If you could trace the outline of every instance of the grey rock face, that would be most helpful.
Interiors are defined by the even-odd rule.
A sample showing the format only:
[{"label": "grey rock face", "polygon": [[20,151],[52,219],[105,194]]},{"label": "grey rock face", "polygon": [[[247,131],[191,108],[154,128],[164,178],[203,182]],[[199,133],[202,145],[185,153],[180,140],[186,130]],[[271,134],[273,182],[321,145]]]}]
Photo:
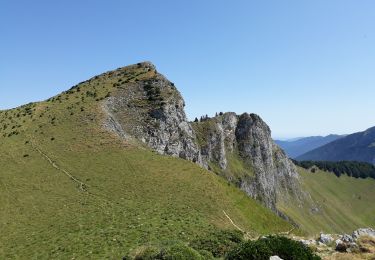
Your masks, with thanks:
[{"label": "grey rock face", "polygon": [[[294,166],[283,152],[273,141],[271,137],[271,132],[269,128],[260,117],[254,114],[245,114],[239,116],[239,122],[236,131],[236,137],[240,156],[246,160],[250,161],[254,169],[255,174],[255,178],[250,178],[241,182],[241,188],[245,191],[252,197],[261,201],[269,208],[274,209],[277,201],[286,196],[291,192],[293,193],[299,193],[299,186],[298,175]],[[296,194],[295,197],[299,196]]]},{"label": "grey rock face", "polygon": [[300,199],[303,195],[300,189],[298,175],[294,165],[274,142],[271,137],[271,131],[265,122],[258,116],[254,114],[244,114],[239,116],[234,113],[226,113],[222,115],[199,123],[193,123],[200,140],[207,140],[200,145],[203,165],[207,166],[211,163],[218,165],[223,172],[228,172],[228,163],[230,156],[237,155],[243,164],[251,166],[251,173],[242,173],[240,177],[235,178],[232,174],[224,174],[227,179],[235,183],[250,196],[260,201],[266,206],[279,213],[276,208],[276,203],[281,200],[286,200],[290,195]]},{"label": "grey rock face", "polygon": [[232,152],[234,148],[235,142],[235,131],[237,124],[238,119],[235,113],[227,113],[223,115],[221,120],[209,122],[211,127],[208,135],[201,137],[206,140],[206,145],[201,145],[202,165],[207,169],[209,162],[213,162],[217,163],[222,170],[226,169],[228,165],[227,156],[227,152]]},{"label": "grey rock face", "polygon": [[[227,175],[223,176],[233,182],[250,196],[260,201],[269,208],[282,215],[276,208],[277,201],[286,200],[291,196],[298,198],[302,197],[298,176],[295,167],[280,148],[272,141],[270,129],[258,115],[246,113],[240,116],[233,113],[226,113],[206,122],[188,123],[184,110],[184,101],[174,84],[157,72],[151,63],[141,63],[115,71],[111,74],[118,82],[117,91],[104,101],[103,108],[106,118],[104,125],[107,129],[117,134],[122,138],[126,140],[140,141],[159,153],[182,158],[195,162],[209,170],[211,165],[217,167]],[[252,169],[248,171],[242,170],[234,174],[229,171],[230,162],[234,158],[240,164]],[[148,75],[135,80],[128,81],[129,75]],[[121,75],[127,75],[125,81],[121,79]]]},{"label": "grey rock face", "polygon": [[117,133],[122,138],[134,138],[141,141],[159,153],[179,157],[196,162],[201,163],[200,152],[196,144],[195,134],[191,126],[186,117],[184,110],[184,101],[174,85],[163,76],[157,73],[154,66],[149,63],[140,63],[137,69],[147,71],[155,71],[153,76],[145,79],[127,83],[109,98],[106,99],[103,109],[107,116],[105,126],[110,130]]}]

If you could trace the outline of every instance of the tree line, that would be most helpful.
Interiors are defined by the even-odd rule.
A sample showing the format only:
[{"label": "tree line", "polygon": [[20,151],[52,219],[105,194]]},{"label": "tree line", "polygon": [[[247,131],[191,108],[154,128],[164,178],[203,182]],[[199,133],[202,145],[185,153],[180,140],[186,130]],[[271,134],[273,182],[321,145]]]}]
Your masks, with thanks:
[{"label": "tree line", "polygon": [[375,166],[369,163],[364,162],[352,161],[340,161],[336,162],[328,161],[299,161],[293,160],[294,164],[303,168],[307,169],[311,169],[312,172],[316,172],[313,167],[314,166],[321,170],[325,171],[332,172],[338,177],[339,177],[343,174],[353,177],[358,178],[365,178],[369,177],[375,179]]}]

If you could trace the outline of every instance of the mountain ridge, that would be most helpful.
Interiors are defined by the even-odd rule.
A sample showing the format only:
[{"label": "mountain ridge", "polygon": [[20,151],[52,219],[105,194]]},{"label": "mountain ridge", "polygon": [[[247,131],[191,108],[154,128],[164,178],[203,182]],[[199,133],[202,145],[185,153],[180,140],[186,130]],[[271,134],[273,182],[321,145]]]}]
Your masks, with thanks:
[{"label": "mountain ridge", "polygon": [[315,149],[324,145],[340,138],[344,137],[346,135],[341,135],[329,134],[331,135],[323,136],[315,136],[303,137],[296,139],[298,140],[289,141],[275,140],[276,143],[287,153],[289,157],[293,158],[293,159],[303,154]]},{"label": "mountain ridge", "polygon": [[[347,232],[374,223],[372,202],[375,183],[371,180],[356,181],[352,178],[341,178],[337,181],[332,174],[319,173],[315,175],[294,166],[272,139],[269,127],[258,115],[245,113],[241,115],[230,113],[190,125],[183,110],[184,102],[175,85],[147,64],[140,63],[101,74],[79,84],[47,100],[0,112],[0,164],[4,166],[0,170],[0,223],[3,235],[0,241],[0,258],[70,258],[74,257],[95,258],[119,258],[128,251],[143,245],[160,241],[180,240],[186,243],[213,230],[236,229],[223,212],[250,237],[266,234],[291,231],[293,224],[298,227],[292,232],[314,234],[320,231]],[[341,192],[332,194],[332,187]],[[316,175],[325,180],[324,186]]]},{"label": "mountain ridge", "polygon": [[302,160],[329,161],[361,161],[370,163],[375,164],[375,127],[370,127],[364,131],[351,134],[320,147],[297,157],[296,159],[302,161]]},{"label": "mountain ridge", "polygon": [[[117,90],[140,81],[152,78],[155,73],[135,65],[103,74],[82,83],[45,101],[29,104],[13,109],[0,112],[0,162],[2,166],[0,170],[0,227],[2,234],[0,241],[0,259],[24,258],[43,259],[69,259],[73,258],[98,259],[120,259],[129,251],[146,244],[180,240],[185,243],[216,230],[236,229],[223,212],[227,214],[233,222],[251,236],[262,234],[286,232],[293,226],[220,177],[190,161],[159,154],[135,138],[121,139],[117,134],[105,127],[108,117],[102,106]],[[148,102],[156,102],[147,98],[132,105],[142,105],[148,114]],[[143,133],[141,127],[136,129]]]},{"label": "mountain ridge", "polygon": [[[221,171],[228,171],[223,176],[246,192],[250,196],[258,200],[277,213],[282,215],[276,208],[277,201],[287,198],[289,193],[296,197],[303,197],[303,193],[299,188],[298,175],[293,164],[272,140],[270,127],[257,115],[244,113],[240,116],[233,113],[225,113],[221,116],[194,123],[189,122],[184,111],[185,102],[173,83],[160,74],[156,72],[155,66],[148,62],[136,64],[137,68],[146,70],[150,78],[131,83],[127,83],[126,88],[121,88],[121,84],[104,103],[104,110],[108,117],[107,122],[113,123],[109,130],[117,132],[120,137],[132,136],[144,143],[159,153],[182,158],[194,162],[207,169],[212,168],[215,163]],[[229,156],[236,156],[239,160],[246,161],[252,165],[252,170],[244,169],[241,176],[237,176],[228,169]],[[208,131],[201,131],[200,123]]]}]

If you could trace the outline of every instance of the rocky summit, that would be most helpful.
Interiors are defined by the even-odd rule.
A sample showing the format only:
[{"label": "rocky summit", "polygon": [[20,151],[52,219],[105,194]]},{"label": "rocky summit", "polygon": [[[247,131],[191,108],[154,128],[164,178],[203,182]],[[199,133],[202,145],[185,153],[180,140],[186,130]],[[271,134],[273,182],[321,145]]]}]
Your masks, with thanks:
[{"label": "rocky summit", "polygon": [[183,99],[173,83],[157,72],[154,65],[149,62],[145,62],[125,68],[125,72],[120,70],[116,74],[127,76],[126,71],[138,69],[142,72],[149,72],[149,75],[143,79],[132,82],[125,81],[121,82],[116,92],[104,103],[103,108],[107,115],[106,126],[112,131],[116,132],[120,137],[134,139],[146,144],[159,153],[182,158],[196,162],[201,163],[199,148],[195,142],[196,136],[190,124],[187,119],[184,109],[185,104]]},{"label": "rocky summit", "polygon": [[234,113],[223,113],[213,118],[205,118],[198,122],[189,122],[184,111],[185,103],[176,86],[162,75],[158,73],[154,65],[149,62],[143,62],[112,72],[116,77],[127,76],[130,72],[135,70],[148,75],[135,81],[129,82],[129,79],[117,83],[117,90],[103,103],[103,110],[107,117],[105,123],[106,128],[118,134],[119,137],[129,140],[144,143],[159,153],[181,158],[192,161],[223,176],[229,181],[234,183],[250,196],[260,201],[269,208],[282,215],[277,209],[276,205],[279,200],[286,200],[291,196],[298,199],[304,196],[300,188],[297,171],[295,167],[282,150],[272,141],[270,128],[258,115],[245,113],[239,116]]}]

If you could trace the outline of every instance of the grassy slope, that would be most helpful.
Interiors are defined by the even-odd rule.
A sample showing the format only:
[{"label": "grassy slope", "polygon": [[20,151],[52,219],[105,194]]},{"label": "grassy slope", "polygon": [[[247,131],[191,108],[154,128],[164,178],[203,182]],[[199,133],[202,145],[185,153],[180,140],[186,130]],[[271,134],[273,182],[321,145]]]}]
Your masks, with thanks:
[{"label": "grassy slope", "polygon": [[[321,171],[315,174],[310,173],[302,168],[298,168],[303,184],[303,189],[310,193],[313,199],[317,204],[320,211],[316,214],[310,210],[317,205],[312,205],[308,202],[302,205],[295,201],[289,203],[279,204],[278,208],[301,226],[301,228],[311,235],[319,233],[320,231],[329,232],[350,232],[360,227],[375,226],[375,206],[373,202],[375,195],[375,180],[371,179],[357,179],[344,176],[338,178],[333,174],[327,173]],[[228,162],[229,166],[226,171],[222,171],[216,163],[210,163],[211,168],[217,173],[227,179],[230,178],[234,180],[238,179],[247,174],[252,174],[251,166],[246,164],[238,157],[236,152],[229,154]],[[214,118],[198,123],[192,123],[197,134],[199,144],[204,146],[210,132],[214,132],[216,119]]]},{"label": "grassy slope", "polygon": [[304,230],[308,231],[311,234],[316,234],[321,231],[328,232],[350,232],[360,227],[375,226],[375,208],[374,204],[375,192],[375,180],[369,178],[365,179],[357,179],[343,175],[338,179],[334,174],[320,171],[312,173],[302,168],[298,168],[300,174],[302,178],[304,189],[310,193],[314,201],[318,203],[320,209],[318,213],[311,214],[310,207],[298,207],[296,203],[291,203],[287,205],[279,205],[279,208],[288,214],[293,220],[302,225]]},{"label": "grassy slope", "polygon": [[[116,91],[116,85],[122,78],[107,74],[86,83],[68,93],[64,93],[47,102],[43,102],[12,110],[0,111],[0,234],[0,259],[21,258],[109,258],[121,258],[128,250],[144,243],[178,239],[187,241],[215,227],[222,228],[234,228],[223,214],[224,209],[237,225],[254,234],[282,231],[290,229],[288,224],[232,186],[219,177],[202,169],[190,162],[158,155],[146,149],[122,142],[101,128],[100,100],[112,91]],[[50,157],[59,166],[87,185],[87,191],[82,191],[77,184],[62,172],[54,168],[41,154],[36,151],[35,146]],[[128,80],[142,79],[150,73],[131,68],[124,71]]]}]

